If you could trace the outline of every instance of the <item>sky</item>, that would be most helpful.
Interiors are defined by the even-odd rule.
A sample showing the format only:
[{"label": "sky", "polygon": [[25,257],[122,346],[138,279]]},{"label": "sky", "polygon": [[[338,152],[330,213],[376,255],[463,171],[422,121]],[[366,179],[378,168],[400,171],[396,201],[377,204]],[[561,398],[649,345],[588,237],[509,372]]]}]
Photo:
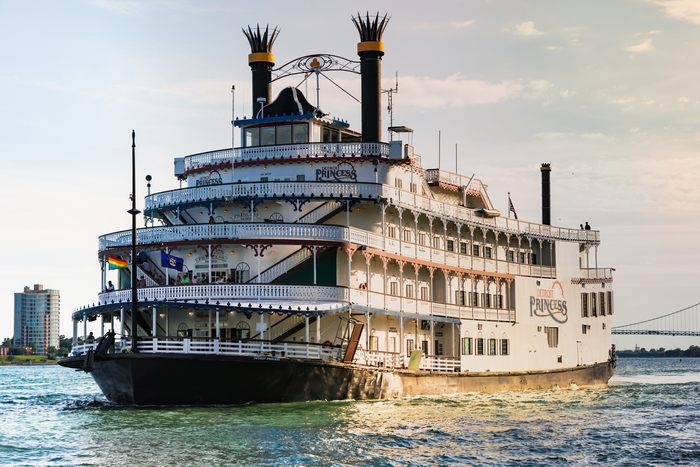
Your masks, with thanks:
[{"label": "sky", "polygon": [[[426,168],[439,167],[484,180],[494,206],[505,214],[509,191],[520,220],[541,221],[540,163],[552,163],[552,224],[575,228],[585,221],[601,233],[598,266],[614,268],[615,324],[627,324],[673,312],[700,302],[700,187],[700,130],[698,112],[700,105],[700,2],[693,0],[635,0],[567,2],[556,0],[519,0],[355,1],[351,9],[342,2],[267,0],[263,3],[222,1],[155,0],[151,1],[77,0],[69,2],[0,0],[0,157],[6,177],[0,187],[3,203],[0,238],[7,249],[0,277],[0,339],[13,336],[13,294],[37,283],[61,291],[61,334],[72,335],[71,312],[96,301],[100,285],[96,238],[101,235],[130,228],[131,130],[136,130],[138,208],[142,210],[146,174],[153,176],[152,192],[174,189],[173,158],[231,147],[232,99],[236,117],[251,116],[249,46],[240,28],[257,23],[282,29],[273,49],[278,66],[306,54],[327,53],[357,60],[358,35],[350,18],[359,12],[388,13],[391,19],[384,35],[383,88],[395,87],[393,122],[415,129],[412,143]],[[359,104],[329,82],[321,79],[320,108],[361,130]],[[675,348],[700,344],[700,338],[612,337],[618,347]],[[339,72],[328,76],[359,99],[359,76]],[[273,82],[273,97],[284,87],[299,85],[299,76]],[[315,103],[315,82],[299,87]]]}]

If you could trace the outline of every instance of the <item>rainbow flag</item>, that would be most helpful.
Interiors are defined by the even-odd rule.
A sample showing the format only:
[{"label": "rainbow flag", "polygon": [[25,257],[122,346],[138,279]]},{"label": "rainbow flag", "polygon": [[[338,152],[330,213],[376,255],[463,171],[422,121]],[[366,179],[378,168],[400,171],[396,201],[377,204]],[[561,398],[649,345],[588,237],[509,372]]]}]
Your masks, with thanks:
[{"label": "rainbow flag", "polygon": [[113,257],[108,255],[108,260],[109,268],[110,270],[117,269],[127,268],[128,266],[128,262],[124,260]]}]

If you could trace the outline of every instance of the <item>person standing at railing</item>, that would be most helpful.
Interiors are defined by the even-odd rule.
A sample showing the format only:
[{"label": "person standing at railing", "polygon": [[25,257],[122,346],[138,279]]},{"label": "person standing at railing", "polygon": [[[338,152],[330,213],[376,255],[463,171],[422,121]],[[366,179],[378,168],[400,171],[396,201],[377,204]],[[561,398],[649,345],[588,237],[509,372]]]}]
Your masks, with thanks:
[{"label": "person standing at railing", "polygon": [[146,281],[144,276],[141,276],[140,280],[137,283],[137,287],[142,288],[146,287]]},{"label": "person standing at railing", "polygon": [[108,291],[114,291],[115,289],[114,285],[113,285],[112,281],[108,281],[108,285],[106,289]]}]

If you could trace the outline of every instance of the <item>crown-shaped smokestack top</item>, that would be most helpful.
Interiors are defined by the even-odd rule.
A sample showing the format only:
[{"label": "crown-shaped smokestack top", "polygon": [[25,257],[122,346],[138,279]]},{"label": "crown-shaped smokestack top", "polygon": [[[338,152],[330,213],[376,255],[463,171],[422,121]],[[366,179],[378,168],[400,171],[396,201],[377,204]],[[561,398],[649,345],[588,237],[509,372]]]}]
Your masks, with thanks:
[{"label": "crown-shaped smokestack top", "polygon": [[381,142],[382,129],[381,124],[381,59],[384,54],[384,44],[380,41],[390,18],[386,15],[381,18],[378,12],[375,18],[370,18],[369,13],[363,19],[358,12],[358,17],[353,17],[352,20],[359,32],[361,41],[358,45],[358,55],[360,56],[361,68],[362,123],[362,142]]},{"label": "crown-shaped smokestack top", "polygon": [[243,31],[249,42],[251,49],[251,53],[272,53],[272,47],[280,31],[275,27],[271,34],[269,31],[269,24],[265,28],[264,33],[261,33],[260,27],[258,23],[256,30],[253,30],[249,25],[247,32],[244,28]]},{"label": "crown-shaped smokestack top", "polygon": [[381,42],[383,33],[390,19],[387,14],[380,20],[378,12],[373,22],[369,17],[369,13],[367,11],[366,19],[363,19],[358,12],[357,18],[353,17],[352,20],[356,27],[360,35],[361,42]]},{"label": "crown-shaped smokestack top", "polygon": [[259,111],[261,107],[257,100],[261,98],[265,99],[265,104],[270,104],[272,91],[271,88],[271,72],[275,60],[272,51],[272,47],[280,31],[276,28],[270,33],[268,24],[262,33],[259,24],[256,29],[252,29],[249,25],[247,32],[244,28],[243,32],[247,38],[251,47],[251,52],[249,55],[249,63],[252,73],[252,103],[254,111],[253,116]]}]

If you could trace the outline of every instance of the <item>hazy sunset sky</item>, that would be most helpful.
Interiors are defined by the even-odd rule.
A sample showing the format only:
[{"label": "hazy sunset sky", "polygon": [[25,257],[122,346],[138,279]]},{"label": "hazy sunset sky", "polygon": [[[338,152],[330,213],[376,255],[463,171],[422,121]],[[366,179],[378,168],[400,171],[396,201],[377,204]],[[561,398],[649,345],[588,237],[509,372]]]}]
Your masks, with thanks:
[{"label": "hazy sunset sky", "polygon": [[[575,228],[587,220],[602,235],[598,266],[615,268],[615,324],[625,324],[668,313],[700,302],[700,87],[700,2],[688,0],[524,1],[519,0],[300,2],[169,1],[0,1],[0,160],[3,166],[1,239],[6,250],[0,280],[0,339],[13,336],[13,294],[36,283],[61,291],[61,334],[72,335],[70,316],[75,308],[96,302],[100,284],[97,236],[130,228],[131,130],[137,131],[138,208],[142,210],[146,174],[153,175],[153,192],[177,188],[172,158],[231,146],[231,86],[235,84],[235,116],[251,116],[249,46],[240,28],[256,24],[278,26],[282,30],[273,48],[278,66],[304,54],[329,53],[356,60],[358,35],[350,18],[358,12],[387,13],[392,16],[383,38],[386,52],[382,63],[385,88],[393,86],[398,71],[399,91],[394,96],[394,124],[414,128],[414,150],[422,156],[423,166],[455,170],[455,147],[457,143],[459,172],[485,181],[493,204],[505,215],[508,191],[520,219],[541,222],[540,163],[552,163],[552,224]],[[321,80],[321,109],[361,130],[360,105],[329,82]],[[621,347],[686,347],[700,338],[612,338]],[[328,76],[359,98],[359,76],[337,72]],[[273,94],[300,81],[298,76],[273,83]],[[308,99],[315,103],[315,82],[308,82]],[[438,131],[443,142],[438,162]],[[390,122],[384,110],[384,128]]]}]

